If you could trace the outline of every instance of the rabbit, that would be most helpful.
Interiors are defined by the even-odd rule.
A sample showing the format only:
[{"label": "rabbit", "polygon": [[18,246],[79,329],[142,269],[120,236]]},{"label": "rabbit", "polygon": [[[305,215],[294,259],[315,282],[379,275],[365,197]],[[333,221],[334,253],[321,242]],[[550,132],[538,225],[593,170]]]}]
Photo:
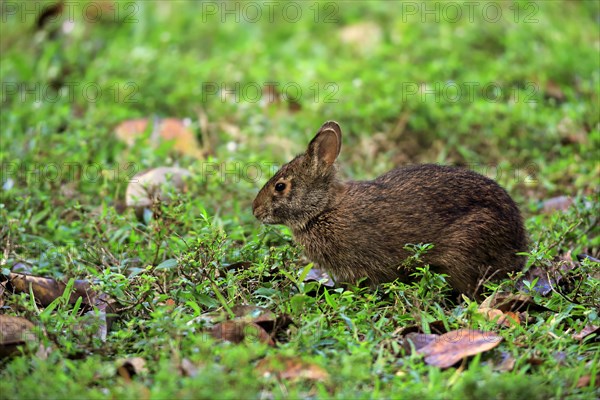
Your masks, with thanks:
[{"label": "rabbit", "polygon": [[412,253],[405,249],[407,244],[431,243],[434,247],[423,255],[423,260],[435,272],[446,274],[449,285],[459,292],[472,297],[478,296],[485,280],[505,277],[509,272],[522,270],[525,258],[517,253],[525,251],[528,241],[519,209],[507,192],[494,181],[471,170],[434,164],[416,165],[396,168],[373,180],[344,182],[339,178],[335,162],[341,150],[342,131],[337,122],[329,121],[322,125],[305,152],[281,167],[259,192],[253,202],[253,214],[261,223],[286,225],[291,229],[295,241],[302,246],[308,259],[327,271],[339,282],[358,283],[363,277],[372,286],[398,279],[409,283],[413,271],[402,264]]}]

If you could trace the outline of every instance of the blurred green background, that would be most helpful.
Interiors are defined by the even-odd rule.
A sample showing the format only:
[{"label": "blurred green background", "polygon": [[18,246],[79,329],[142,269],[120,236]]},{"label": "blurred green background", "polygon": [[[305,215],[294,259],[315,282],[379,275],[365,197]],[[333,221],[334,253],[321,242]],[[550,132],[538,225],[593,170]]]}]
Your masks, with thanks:
[{"label": "blurred green background", "polygon": [[[300,2],[174,1],[101,1],[2,1],[0,46],[2,94],[0,120],[1,205],[0,243],[4,274],[18,263],[31,273],[64,278],[93,278],[107,294],[132,303],[150,290],[149,301],[127,310],[106,343],[71,342],[51,362],[37,361],[32,369],[20,358],[0,373],[20,397],[45,396],[36,385],[17,385],[20,380],[43,380],[50,393],[66,396],[91,388],[97,370],[104,389],[89,393],[141,396],[148,381],[137,386],[110,385],[111,377],[103,358],[141,354],[158,361],[150,367],[156,396],[212,395],[226,389],[230,396],[255,395],[265,388],[253,378],[251,363],[259,348],[223,350],[189,341],[185,316],[220,307],[221,303],[203,273],[213,267],[245,261],[253,266],[242,273],[212,276],[228,302],[260,304],[292,313],[309,332],[322,310],[294,308],[288,275],[276,284],[261,278],[278,270],[297,271],[302,264],[286,229],[261,227],[251,214],[251,200],[276,167],[302,151],[324,120],[338,120],[344,132],[340,169],[348,179],[370,179],[398,165],[427,162],[463,165],[496,179],[512,194],[526,215],[534,249],[530,262],[547,263],[560,253],[586,251],[598,257],[598,233],[590,204],[597,208],[600,173],[600,3],[596,1],[304,1]],[[513,384],[527,393],[529,365],[522,365],[506,377],[488,381],[489,371],[476,369],[455,387],[449,374],[429,370],[429,383],[410,380],[425,370],[408,362],[409,374],[396,376],[397,364],[366,362],[383,347],[381,336],[396,330],[394,316],[374,330],[371,344],[356,351],[353,335],[343,341],[346,319],[324,328],[324,339],[316,344],[303,336],[286,351],[338,358],[333,369],[339,388],[310,391],[294,386],[290,393],[346,396],[391,395],[408,382],[407,394],[425,393],[433,399],[451,385],[448,396],[478,393],[473,382],[491,382],[491,397]],[[193,172],[186,191],[141,223],[130,210],[122,211],[127,186],[134,173],[161,166],[179,166]],[[189,349],[200,345],[212,372],[200,381],[206,391],[169,386],[170,364],[160,353],[170,346],[173,357],[188,356]],[[26,295],[9,297],[4,308],[43,322],[58,338],[69,313],[41,318]],[[561,194],[582,198],[581,206],[564,217],[539,217],[541,202]],[[191,138],[155,142],[156,124],[163,118],[176,118]],[[361,329],[370,329],[372,316],[361,315],[376,302],[370,296],[363,310],[351,315]],[[146,117],[150,126],[134,135],[120,123]],[[91,349],[104,355],[74,363],[65,358]],[[568,380],[586,369],[573,350]],[[530,379],[539,383],[562,367],[553,363]],[[165,298],[172,298],[177,306],[172,314],[163,310]],[[549,388],[560,398],[562,380]],[[73,380],[59,377],[65,370],[78,377]],[[589,309],[568,308],[592,318]],[[449,324],[461,324],[456,312]],[[258,164],[258,174],[248,170]]]},{"label": "blurred green background", "polygon": [[[258,2],[102,2],[65,4],[60,12],[39,18],[48,2],[4,2],[2,20],[2,160],[45,163],[53,161],[95,162],[108,169],[114,162],[123,162],[112,130],[122,120],[150,116],[190,118],[198,138],[206,138],[208,152],[219,160],[269,160],[280,163],[299,151],[324,120],[338,120],[346,133],[341,161],[349,177],[371,177],[399,164],[427,161],[478,166],[484,169],[500,165],[500,173],[490,171],[503,185],[524,187],[525,176],[536,175],[530,191],[516,189],[515,195],[541,197],[550,194],[576,193],[596,184],[597,168],[599,70],[598,3],[594,1],[510,2],[391,2],[377,1],[264,3]],[[138,148],[126,159],[136,163],[138,170],[171,162],[158,154]],[[282,103],[268,105],[276,90]],[[207,122],[199,126],[199,111]],[[107,199],[94,196],[95,202]]]}]

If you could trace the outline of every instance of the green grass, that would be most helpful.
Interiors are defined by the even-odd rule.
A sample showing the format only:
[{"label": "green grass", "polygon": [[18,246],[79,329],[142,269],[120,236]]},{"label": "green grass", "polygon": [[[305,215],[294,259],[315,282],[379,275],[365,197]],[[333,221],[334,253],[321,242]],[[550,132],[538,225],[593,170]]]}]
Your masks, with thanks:
[{"label": "green grass", "polygon": [[[271,23],[266,5],[255,23],[250,9],[225,17],[218,13],[238,3],[118,2],[119,18],[108,12],[101,21],[85,23],[82,12],[90,2],[73,2],[74,25],[64,25],[66,13],[36,31],[34,14],[24,14],[24,2],[3,2],[1,30],[2,111],[0,115],[0,157],[3,189],[0,207],[0,240],[2,272],[24,261],[32,274],[63,279],[88,279],[124,305],[104,343],[93,335],[93,325],[73,333],[73,327],[86,318],[63,304],[47,314],[26,294],[5,293],[2,313],[23,316],[46,329],[45,343],[54,347],[47,359],[25,354],[0,363],[1,398],[262,398],[266,397],[403,398],[591,398],[598,395],[598,344],[591,339],[581,343],[570,336],[589,324],[600,325],[598,264],[587,261],[565,278],[561,294],[535,295],[535,301],[556,312],[530,311],[530,319],[518,327],[500,328],[476,314],[477,303],[445,295],[443,279],[424,272],[411,284],[389,283],[376,291],[352,288],[324,293],[297,279],[305,264],[287,228],[260,226],[251,214],[251,201],[273,168],[301,152],[323,121],[337,119],[345,133],[339,167],[348,179],[369,179],[399,164],[426,162],[467,165],[498,180],[522,207],[531,238],[529,264],[548,268],[563,253],[600,255],[598,219],[600,116],[600,8],[595,1],[499,2],[502,18],[495,22],[477,6],[470,21],[466,3],[456,2],[464,16],[455,22],[452,9],[441,8],[424,22],[407,7],[424,3],[371,1],[300,3],[302,18],[282,14],[285,3],[276,3]],[[398,329],[410,325],[427,326],[440,319],[448,329],[471,328],[499,331],[505,340],[498,348],[475,358],[463,369],[438,370],[400,348]],[[207,337],[199,315],[223,309],[225,305],[256,304],[290,316],[294,322],[277,348],[253,342],[233,346]],[[131,209],[120,215],[114,206],[123,201],[130,173],[162,165],[180,165],[195,173],[186,192],[156,211],[161,217],[141,224]],[[114,136],[114,126],[126,119],[152,116],[187,118],[208,154],[203,161],[175,153],[169,143],[155,150],[141,142],[130,150]],[[280,354],[297,355],[328,370],[331,378],[324,382],[282,380],[261,376],[255,367],[261,358]],[[274,82],[300,105],[293,111],[285,100],[271,106],[255,100],[254,88]],[[117,359],[143,356],[148,369],[129,382],[116,376]],[[578,199],[568,211],[545,215],[540,212],[540,202],[562,194]],[[342,28],[360,24],[370,30],[359,35],[368,45],[343,42]],[[501,354],[511,354],[516,360],[513,370],[501,372],[493,368]],[[240,89],[239,97],[227,100],[212,91],[213,85]],[[180,369],[183,358],[199,366],[196,377],[184,376]],[[258,180],[243,171],[250,162],[263,166]],[[92,102],[87,87],[100,88],[102,96]],[[227,265],[249,261],[249,268],[231,271]],[[437,95],[418,93],[419,85],[438,90]],[[591,385],[577,388],[579,378],[591,375]],[[207,173],[215,165],[234,174]]]}]

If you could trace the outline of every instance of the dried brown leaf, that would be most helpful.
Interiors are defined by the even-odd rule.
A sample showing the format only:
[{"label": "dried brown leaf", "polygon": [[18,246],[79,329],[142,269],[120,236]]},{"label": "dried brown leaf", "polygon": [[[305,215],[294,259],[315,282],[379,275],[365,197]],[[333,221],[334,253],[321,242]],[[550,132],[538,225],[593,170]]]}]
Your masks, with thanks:
[{"label": "dried brown leaf", "polygon": [[[92,289],[90,283],[85,280],[75,280],[72,292],[69,299],[69,304],[74,304],[78,298],[82,297],[82,303],[88,310],[94,307],[100,312],[100,316],[92,315],[90,319],[99,322],[99,337],[102,338],[106,336],[104,330],[109,330],[114,318],[111,314],[114,314],[117,310],[118,305],[116,301],[104,293],[98,293]],[[55,300],[63,295],[66,285],[65,283],[51,278],[47,278],[15,273],[10,273],[8,282],[11,290],[17,293],[29,293],[30,288],[34,295],[37,302],[43,306],[47,306]]]},{"label": "dried brown leaf", "polygon": [[286,329],[293,324],[293,321],[289,315],[284,314],[276,317],[275,319],[271,320],[264,319],[264,320],[255,321],[255,323],[262,327],[267,332],[273,337],[275,337]]},{"label": "dried brown leaf", "polygon": [[31,344],[37,344],[38,341],[35,332],[35,325],[28,320],[22,317],[0,314],[0,358],[8,357],[18,352],[19,347]]},{"label": "dried brown leaf", "polygon": [[252,305],[234,305],[231,310],[236,318],[242,318],[249,321],[255,322],[265,320],[273,320],[277,317],[275,314],[266,308]]},{"label": "dried brown leaf", "polygon": [[486,309],[497,309],[503,312],[512,312],[528,310],[537,311],[552,311],[545,307],[537,304],[534,302],[532,296],[521,294],[507,294],[497,293],[485,299],[481,304],[479,308],[480,311]]},{"label": "dried brown leaf", "polygon": [[583,341],[586,337],[592,334],[596,334],[598,339],[598,336],[600,336],[600,327],[598,326],[592,325],[590,324],[585,327],[578,333],[572,335],[573,338],[579,341]]},{"label": "dried brown leaf", "polygon": [[341,42],[353,47],[361,52],[365,53],[377,47],[381,40],[383,35],[381,27],[375,22],[367,21],[345,26],[339,31],[339,35]]},{"label": "dried brown leaf", "polygon": [[276,85],[272,84],[265,84],[262,90],[262,94],[260,103],[264,107],[271,107],[280,108],[284,99],[287,103],[287,111],[292,113],[300,111],[302,107],[298,101],[292,97],[292,93],[288,93],[284,96],[280,91]]},{"label": "dried brown leaf", "polygon": [[273,346],[276,345],[271,337],[262,327],[255,323],[251,322],[233,320],[235,321],[225,321],[214,326],[211,332],[212,336],[218,339],[229,341],[233,343],[240,343],[244,341],[256,342],[257,341]]},{"label": "dried brown leaf", "polygon": [[277,356],[265,358],[258,362],[256,369],[259,374],[263,376],[275,376],[279,379],[301,380],[302,379],[317,381],[326,381],[329,377],[327,371],[318,365],[313,363],[306,362],[297,357],[278,355]]},{"label": "dried brown leaf", "polygon": [[126,143],[130,147],[134,145],[136,140],[145,132],[148,127],[149,123],[148,119],[144,118],[142,119],[136,119],[128,120],[124,121],[118,125],[115,129],[115,133],[118,139],[119,139]]},{"label": "dried brown leaf", "polygon": [[557,83],[551,80],[546,81],[545,90],[545,94],[549,97],[561,101],[565,100],[566,97],[561,88]]},{"label": "dried brown leaf", "polygon": [[153,130],[150,135],[150,144],[155,147],[159,146],[162,141],[173,141],[173,149],[181,154],[189,155],[194,157],[201,158],[204,156],[194,133],[189,127],[187,122],[176,118],[155,119],[151,122],[145,118],[124,121],[115,128],[115,135],[130,147],[132,147],[138,139],[142,137],[149,127]]},{"label": "dried brown leaf", "polygon": [[106,314],[105,312],[96,312],[92,310],[87,312],[86,312],[81,321],[76,324],[73,328],[74,331],[80,331],[93,332],[92,335],[97,338],[104,342],[106,341],[109,325]]},{"label": "dried brown leaf", "polygon": [[478,310],[487,320],[496,322],[500,326],[510,327],[516,325],[520,325],[520,314],[510,311],[504,312],[498,309],[490,308],[484,308],[480,307]]},{"label": "dried brown leaf", "polygon": [[555,197],[545,200],[542,204],[542,212],[547,214],[556,211],[564,211],[568,210],[573,203],[573,198],[566,196],[559,196]]},{"label": "dried brown leaf", "polygon": [[499,325],[501,323],[505,326],[510,327],[508,326],[520,325],[521,317],[521,313],[517,312],[507,311],[503,320],[498,321]]},{"label": "dried brown leaf", "polygon": [[[583,376],[579,378],[576,384],[577,389],[578,388],[582,388],[587,387],[592,385],[592,376],[593,375],[589,374]],[[594,383],[595,387],[600,387],[600,374],[596,374],[594,378]]]},{"label": "dried brown leaf", "polygon": [[531,365],[536,366],[542,365],[545,361],[545,360],[539,357],[535,356],[532,356],[527,359],[527,363]]},{"label": "dried brown leaf", "polygon": [[293,323],[292,319],[287,315],[278,316],[266,308],[252,305],[237,305],[231,308],[233,313],[234,313],[236,321],[252,322],[258,325],[262,328],[272,337],[274,337]]},{"label": "dried brown leaf", "polygon": [[321,282],[321,284],[327,287],[334,287],[335,285],[333,281],[330,276],[326,272],[321,270],[317,268],[312,268],[305,277],[304,282],[308,282],[312,281]]},{"label": "dried brown leaf", "polygon": [[[29,293],[30,286],[37,301],[43,306],[47,306],[57,298],[63,295],[66,284],[51,278],[38,277],[29,275],[14,273],[10,273],[9,278],[9,283],[15,292],[25,293]],[[90,305],[95,303],[96,293],[92,290],[88,281],[82,280],[75,280],[74,285],[74,292],[70,295],[69,303],[74,304],[80,296],[83,298],[83,302]]]},{"label": "dried brown leaf", "polygon": [[561,138],[561,144],[586,144],[589,140],[588,135],[586,129],[580,123],[568,116],[564,116],[558,123],[556,128]]},{"label": "dried brown leaf", "polygon": [[188,359],[187,358],[183,358],[181,362],[180,368],[183,376],[185,376],[194,377],[198,375],[199,370],[199,366],[195,364]]},{"label": "dried brown leaf", "polygon": [[137,208],[150,207],[155,201],[170,202],[169,192],[172,188],[176,192],[186,192],[185,179],[191,176],[190,172],[184,169],[176,167],[157,167],[142,172],[135,175],[128,184],[126,191],[126,206]]},{"label": "dried brown leaf", "polygon": [[[552,278],[547,270],[538,266],[534,266],[528,270],[523,280],[527,281],[532,282],[537,279],[536,283],[533,289],[538,293],[544,296],[549,295],[552,291],[552,287],[561,279],[560,275],[556,276],[554,272],[552,275],[555,275],[555,279]],[[519,284],[521,290],[525,287],[521,281]]]},{"label": "dried brown leaf", "polygon": [[432,343],[420,349],[418,352],[425,355],[425,363],[443,368],[447,368],[455,364],[463,358],[487,351],[495,347],[502,341],[502,337],[494,333],[468,329],[459,329],[461,330],[452,331],[442,335]]},{"label": "dried brown leaf", "polygon": [[408,352],[411,352],[413,347],[417,351],[422,348],[432,343],[439,338],[440,335],[434,334],[428,334],[413,332],[406,334],[403,344],[403,348]]},{"label": "dried brown leaf", "polygon": [[146,363],[145,359],[138,357],[126,358],[128,359],[119,360],[117,363],[117,374],[127,381],[127,382],[131,381],[131,378],[136,375],[147,372]]},{"label": "dried brown leaf", "polygon": [[500,356],[501,358],[499,362],[494,362],[494,367],[492,368],[496,371],[506,372],[511,371],[513,370],[516,363],[516,360],[510,353],[506,352],[501,352]]}]

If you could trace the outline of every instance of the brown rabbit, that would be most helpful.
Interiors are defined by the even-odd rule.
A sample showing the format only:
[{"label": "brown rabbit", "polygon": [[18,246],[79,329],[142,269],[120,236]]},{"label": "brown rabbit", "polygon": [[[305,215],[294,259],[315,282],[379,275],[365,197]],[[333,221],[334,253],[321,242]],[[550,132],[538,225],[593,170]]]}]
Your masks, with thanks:
[{"label": "brown rabbit", "polygon": [[283,224],[291,228],[296,241],[303,246],[308,258],[331,273],[338,281],[353,283],[364,277],[373,285],[398,279],[407,282],[412,271],[402,267],[402,263],[411,253],[404,249],[406,244],[430,243],[435,246],[424,255],[423,260],[437,272],[447,274],[450,285],[462,293],[474,296],[488,278],[506,277],[507,272],[521,270],[525,259],[515,254],[526,249],[527,239],[519,209],[506,191],[494,181],[467,169],[429,164],[397,168],[371,181],[340,182],[334,163],[341,150],[341,129],[336,122],[330,121],[324,124],[310,143],[306,152],[287,163],[266,183],[253,202],[253,215],[265,224]]}]

